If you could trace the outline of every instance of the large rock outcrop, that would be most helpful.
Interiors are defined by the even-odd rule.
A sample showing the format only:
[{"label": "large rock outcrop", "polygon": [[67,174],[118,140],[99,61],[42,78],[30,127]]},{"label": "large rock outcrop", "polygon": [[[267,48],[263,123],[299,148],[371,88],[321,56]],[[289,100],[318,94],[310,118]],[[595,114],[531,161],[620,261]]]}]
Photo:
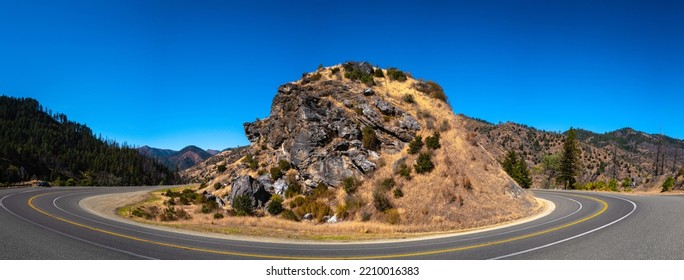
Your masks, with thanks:
[{"label": "large rock outcrop", "polygon": [[330,80],[314,85],[310,84],[302,85],[291,83],[280,86],[277,94],[273,100],[270,116],[266,119],[244,124],[245,132],[252,145],[266,145],[274,151],[274,156],[279,160],[288,160],[299,171],[303,181],[310,187],[322,182],[330,186],[337,186],[344,178],[372,173],[377,166],[369,160],[374,152],[362,144],[364,126],[372,128],[378,138],[380,150],[389,153],[395,153],[401,150],[414,136],[421,127],[417,120],[391,103],[376,96],[368,96],[360,92],[356,92],[343,82]]}]

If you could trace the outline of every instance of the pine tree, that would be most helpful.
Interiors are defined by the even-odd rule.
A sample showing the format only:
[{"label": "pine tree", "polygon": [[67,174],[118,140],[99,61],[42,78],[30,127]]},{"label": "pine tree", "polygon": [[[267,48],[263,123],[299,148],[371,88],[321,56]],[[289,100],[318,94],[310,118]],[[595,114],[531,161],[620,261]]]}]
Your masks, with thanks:
[{"label": "pine tree", "polygon": [[576,139],[576,132],[572,127],[568,132],[565,140],[564,141],[561,160],[560,165],[560,174],[559,179],[564,185],[564,189],[573,188],[576,181],[576,177],[579,172],[579,164],[580,166],[579,155],[580,151],[577,144]]},{"label": "pine tree", "polygon": [[513,173],[518,160],[517,161],[517,156],[514,150],[509,150],[506,155],[502,164],[503,166],[504,171],[505,171],[512,177],[513,177]]},{"label": "pine tree", "polygon": [[524,188],[530,188],[532,184],[532,179],[530,176],[529,170],[526,163],[525,163],[524,159],[520,159],[516,164],[514,173],[516,174],[517,178],[514,178],[519,185]]}]

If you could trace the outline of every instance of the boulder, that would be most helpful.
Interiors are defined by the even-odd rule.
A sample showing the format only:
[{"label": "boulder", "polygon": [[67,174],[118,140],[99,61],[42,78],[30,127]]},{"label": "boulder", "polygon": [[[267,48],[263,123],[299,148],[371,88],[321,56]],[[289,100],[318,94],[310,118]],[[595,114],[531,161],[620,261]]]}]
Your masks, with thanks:
[{"label": "boulder", "polygon": [[363,95],[366,96],[371,96],[375,94],[374,90],[371,88],[366,88],[365,90],[364,88]]},{"label": "boulder", "polygon": [[362,155],[363,154],[359,154],[352,158],[353,165],[354,164],[362,173],[367,174],[373,172],[376,168],[376,164],[372,162],[367,159],[366,156]]},{"label": "boulder", "polygon": [[231,205],[235,204],[234,203],[234,199],[239,196],[243,195],[247,195],[252,201],[252,206],[255,208],[259,208],[264,207],[266,202],[269,200],[271,195],[266,191],[264,187],[261,183],[250,176],[246,175],[238,178],[233,182],[231,191],[230,200]]},{"label": "boulder", "polygon": [[281,178],[280,178],[273,184],[274,192],[277,194],[283,196],[287,190],[288,187],[285,181]]},{"label": "boulder", "polygon": [[263,174],[265,175],[261,175],[258,179],[259,183],[261,183],[265,190],[269,192],[273,192],[273,181],[271,178],[270,174]]},{"label": "boulder", "polygon": [[375,104],[376,106],[383,114],[388,115],[394,115],[396,111],[396,108],[391,104],[390,103],[383,100],[378,99]]},{"label": "boulder", "polygon": [[417,131],[421,129],[421,126],[416,119],[411,116],[405,113],[399,121],[399,126],[400,128],[412,131]]}]

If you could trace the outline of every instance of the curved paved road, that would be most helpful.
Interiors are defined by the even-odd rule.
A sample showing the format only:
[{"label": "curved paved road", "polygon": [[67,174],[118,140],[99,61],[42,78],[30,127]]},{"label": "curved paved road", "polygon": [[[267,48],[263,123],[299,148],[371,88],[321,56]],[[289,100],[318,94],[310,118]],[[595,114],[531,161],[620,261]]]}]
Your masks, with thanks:
[{"label": "curved paved road", "polygon": [[550,259],[684,259],[684,196],[641,196],[580,192],[534,191],[536,196],[552,201],[557,206],[554,212],[542,218],[522,224],[494,230],[463,235],[417,240],[381,243],[345,244],[299,244],[255,242],[195,236],[110,220],[84,210],[77,203],[84,198],[102,194],[154,189],[149,188],[48,188],[10,189],[0,190],[0,259],[260,259],[264,258],[287,259]]}]

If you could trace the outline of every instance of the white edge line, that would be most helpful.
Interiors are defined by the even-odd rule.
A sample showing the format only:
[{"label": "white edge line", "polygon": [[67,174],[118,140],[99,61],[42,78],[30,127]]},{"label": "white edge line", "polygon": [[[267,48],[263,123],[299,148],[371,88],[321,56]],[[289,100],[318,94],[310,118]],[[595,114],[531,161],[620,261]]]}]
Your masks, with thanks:
[{"label": "white edge line", "polygon": [[126,254],[143,259],[156,260],[155,258],[150,257],[123,250],[97,243],[74,236],[48,227],[37,223],[20,216],[7,208],[3,203],[5,198],[19,194],[17,193],[14,194],[6,195],[0,199],[0,206],[6,211],[16,217],[24,221],[34,225],[53,232],[67,237],[72,239],[96,246],[110,250],[111,250]]},{"label": "white edge line", "polygon": [[586,232],[573,236],[551,243],[533,248],[518,252],[512,253],[507,255],[501,256],[495,258],[491,258],[491,260],[497,260],[506,258],[527,253],[545,248],[569,241],[583,236],[597,231],[612,225],[626,218],[632,214],[636,211],[637,207],[636,203],[630,200],[618,197],[610,196],[605,197],[609,197],[622,200],[630,203],[633,205],[633,209],[629,213],[622,217],[612,222]]}]

